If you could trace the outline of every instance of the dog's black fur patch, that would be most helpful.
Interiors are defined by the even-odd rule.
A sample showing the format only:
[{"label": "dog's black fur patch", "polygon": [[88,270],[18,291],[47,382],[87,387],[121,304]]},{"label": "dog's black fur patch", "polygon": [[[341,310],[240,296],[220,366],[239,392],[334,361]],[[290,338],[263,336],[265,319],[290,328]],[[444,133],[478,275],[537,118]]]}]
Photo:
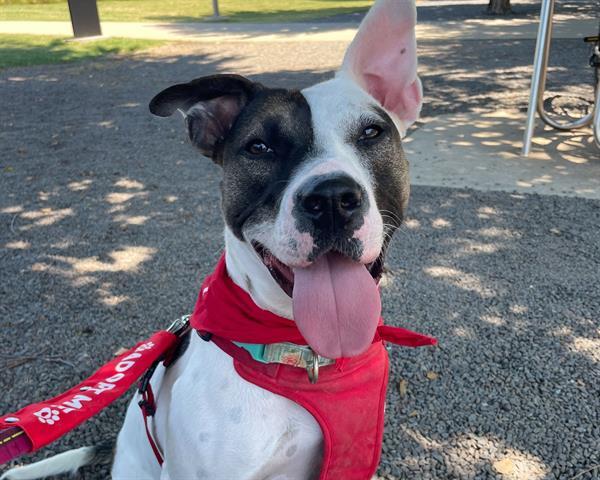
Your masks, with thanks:
[{"label": "dog's black fur patch", "polygon": [[[224,145],[222,156],[223,173],[222,194],[223,209],[227,223],[238,238],[242,239],[242,228],[249,222],[257,222],[275,217],[283,192],[295,170],[306,160],[313,148],[313,135],[310,108],[304,96],[298,91],[278,89],[265,89],[255,96],[242,112]],[[248,152],[246,146],[257,140],[264,142],[273,151],[260,155],[254,155]]]},{"label": "dog's black fur patch", "polygon": [[[162,116],[167,116],[180,109],[185,111],[190,140],[206,155],[223,167],[222,194],[222,207],[226,223],[240,240],[244,240],[242,230],[248,223],[274,217],[283,191],[293,172],[304,160],[312,149],[313,137],[310,107],[302,94],[297,90],[270,89],[236,75],[217,75],[170,87],[158,94],[150,103],[150,112]],[[261,142],[270,148],[269,152],[257,155],[250,152],[248,146],[254,142]]]}]

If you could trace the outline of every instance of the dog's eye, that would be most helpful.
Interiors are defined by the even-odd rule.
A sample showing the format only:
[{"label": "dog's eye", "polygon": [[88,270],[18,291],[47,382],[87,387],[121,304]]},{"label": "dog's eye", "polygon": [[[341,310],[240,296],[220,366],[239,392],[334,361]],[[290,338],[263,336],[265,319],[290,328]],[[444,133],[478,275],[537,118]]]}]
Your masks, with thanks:
[{"label": "dog's eye", "polygon": [[370,140],[375,138],[379,136],[382,132],[382,128],[378,126],[373,124],[368,126],[364,128],[362,133],[359,138],[359,141]]},{"label": "dog's eye", "polygon": [[253,155],[260,155],[273,152],[273,150],[269,147],[261,140],[254,140],[249,142],[246,147],[246,151]]}]

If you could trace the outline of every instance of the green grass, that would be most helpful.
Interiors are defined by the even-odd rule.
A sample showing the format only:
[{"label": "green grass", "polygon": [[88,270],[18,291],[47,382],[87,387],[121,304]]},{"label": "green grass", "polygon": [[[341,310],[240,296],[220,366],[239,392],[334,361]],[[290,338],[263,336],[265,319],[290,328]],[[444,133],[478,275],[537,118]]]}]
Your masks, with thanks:
[{"label": "green grass", "polygon": [[[239,22],[275,22],[306,21],[333,15],[365,11],[372,4],[372,0],[219,0],[220,14],[226,16],[228,21]],[[101,20],[110,21],[161,22],[197,22],[212,14],[212,0],[97,0]],[[0,0],[0,21],[15,20],[56,20],[69,21],[67,0]]]},{"label": "green grass", "polygon": [[70,62],[94,58],[109,54],[128,54],[155,46],[165,42],[146,40],[113,38],[90,41],[71,41],[65,38],[48,36],[0,34],[0,68]]}]

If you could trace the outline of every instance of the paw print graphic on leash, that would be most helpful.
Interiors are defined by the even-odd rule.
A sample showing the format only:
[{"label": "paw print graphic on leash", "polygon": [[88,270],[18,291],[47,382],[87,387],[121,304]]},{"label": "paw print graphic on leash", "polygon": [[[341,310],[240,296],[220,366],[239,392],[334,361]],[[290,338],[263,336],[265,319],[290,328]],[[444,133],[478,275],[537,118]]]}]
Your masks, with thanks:
[{"label": "paw print graphic on leash", "polygon": [[60,420],[59,411],[48,407],[46,407],[35,413],[34,414],[40,422],[45,424],[52,425]]}]

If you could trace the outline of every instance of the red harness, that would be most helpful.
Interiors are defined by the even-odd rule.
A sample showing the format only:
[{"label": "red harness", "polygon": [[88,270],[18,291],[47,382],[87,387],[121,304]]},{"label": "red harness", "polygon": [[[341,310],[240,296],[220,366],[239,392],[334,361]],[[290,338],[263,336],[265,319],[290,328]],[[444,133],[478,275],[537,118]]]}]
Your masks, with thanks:
[{"label": "red harness", "polygon": [[[319,422],[324,438],[324,450],[319,480],[361,480],[370,479],[378,465],[383,434],[384,406],[388,377],[388,357],[383,341],[411,347],[437,344],[434,338],[399,328],[380,325],[370,348],[358,357],[336,360],[335,364],[321,367],[318,382],[311,385],[305,369],[277,363],[267,364],[255,361],[245,349],[236,346],[233,342],[264,344],[286,342],[307,345],[294,322],[259,308],[245,291],[233,283],[227,274],[223,256],[215,270],[203,283],[190,323],[204,339],[211,340],[234,359],[234,366],[239,375],[248,381],[292,400],[306,409]],[[161,331],[105,365],[89,378],[70,390],[48,401],[30,405],[17,412],[0,417],[0,465],[28,452],[35,451],[59,438],[116,400],[146,371],[138,389],[142,395],[141,407],[145,422],[154,414],[155,407],[149,380],[156,364],[168,357],[177,345],[183,325],[177,323],[177,328]],[[150,443],[160,464],[162,458],[146,425]]]},{"label": "red harness", "polygon": [[388,380],[388,356],[383,341],[409,346],[435,345],[437,341],[433,338],[400,328],[380,325],[370,348],[358,357],[338,359],[334,365],[321,367],[317,384],[310,383],[307,373],[304,369],[278,363],[264,364],[253,359],[249,353],[231,342],[262,343],[290,342],[307,345],[294,322],[259,308],[247,293],[233,282],[227,274],[223,256],[213,273],[203,283],[191,320],[192,327],[202,333],[203,338],[211,340],[234,359],[234,367],[240,376],[252,383],[294,401],[310,412],[320,425],[324,440],[324,448],[319,480],[366,480],[372,477],[379,463],[383,433],[385,399]]}]

